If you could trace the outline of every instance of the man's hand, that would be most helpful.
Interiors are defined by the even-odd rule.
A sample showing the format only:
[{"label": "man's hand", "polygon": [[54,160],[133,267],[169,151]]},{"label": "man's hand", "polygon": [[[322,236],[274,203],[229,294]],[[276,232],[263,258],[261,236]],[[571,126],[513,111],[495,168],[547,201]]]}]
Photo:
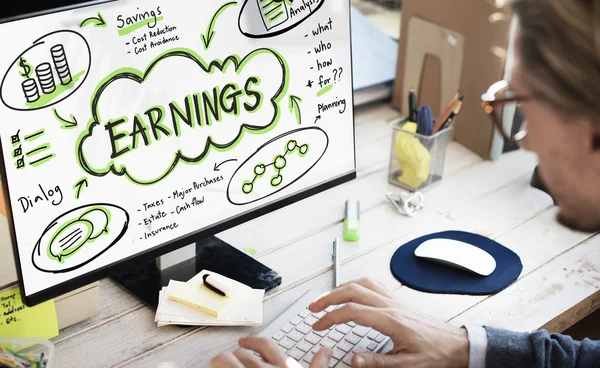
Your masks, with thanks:
[{"label": "man's hand", "polygon": [[358,354],[352,360],[353,367],[468,367],[469,357],[469,344],[466,331],[409,310],[379,283],[367,279],[363,279],[343,285],[333,291],[321,297],[309,306],[309,310],[314,313],[320,312],[332,305],[343,305],[323,317],[312,326],[314,330],[320,331],[335,325],[353,321],[357,324],[370,327],[391,338],[394,346],[392,355]]},{"label": "man's hand", "polygon": [[[239,340],[239,344],[242,349],[238,350],[233,353],[228,352],[220,354],[210,362],[210,368],[291,368],[302,367],[294,359],[286,356],[277,346],[273,340],[256,337],[247,337]],[[310,364],[310,368],[326,368],[332,355],[331,349],[327,348],[323,348],[314,356]],[[251,351],[259,353],[264,361],[262,363]]]}]

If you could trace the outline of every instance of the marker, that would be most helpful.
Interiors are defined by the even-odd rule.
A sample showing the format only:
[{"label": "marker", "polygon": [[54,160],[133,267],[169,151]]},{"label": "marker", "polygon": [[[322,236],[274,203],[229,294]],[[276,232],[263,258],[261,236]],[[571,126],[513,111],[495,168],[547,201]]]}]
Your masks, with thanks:
[{"label": "marker", "polygon": [[345,208],[344,231],[344,240],[352,242],[358,241],[360,238],[359,230],[360,216],[360,206],[359,201],[355,200],[347,200]]},{"label": "marker", "polygon": [[229,287],[217,279],[213,277],[208,280],[207,279],[211,276],[208,274],[206,274],[202,276],[203,282],[204,285],[209,289],[222,296],[226,296],[231,297],[231,292]]}]

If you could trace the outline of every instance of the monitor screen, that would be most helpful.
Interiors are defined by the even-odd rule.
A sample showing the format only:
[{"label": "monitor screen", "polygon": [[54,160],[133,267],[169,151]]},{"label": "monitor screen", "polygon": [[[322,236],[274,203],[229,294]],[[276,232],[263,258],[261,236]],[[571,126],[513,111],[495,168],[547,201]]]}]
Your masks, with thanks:
[{"label": "monitor screen", "polygon": [[109,275],[126,262],[154,258],[344,182],[356,177],[349,2],[266,0],[215,1],[209,0],[149,0],[139,3],[124,1],[105,2],[49,1],[44,7],[22,10],[11,8],[0,16],[0,33],[19,36],[5,39],[0,57],[0,118],[0,146],[2,150],[2,183],[7,200],[14,252],[25,304],[33,305]]}]

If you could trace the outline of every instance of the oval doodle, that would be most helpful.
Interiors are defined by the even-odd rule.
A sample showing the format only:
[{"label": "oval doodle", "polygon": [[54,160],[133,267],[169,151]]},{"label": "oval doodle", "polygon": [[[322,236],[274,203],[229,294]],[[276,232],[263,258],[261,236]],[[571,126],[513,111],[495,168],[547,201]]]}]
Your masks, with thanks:
[{"label": "oval doodle", "polygon": [[69,272],[85,265],[101,255],[119,241],[127,231],[129,222],[129,214],[122,208],[113,204],[99,203],[81,206],[66,212],[50,222],[41,235],[34,248],[32,255],[33,266],[42,272],[57,273]]},{"label": "oval doodle", "polygon": [[91,65],[91,51],[88,43],[82,35],[74,31],[68,30],[60,30],[49,33],[38,39],[15,59],[4,75],[0,87],[0,99],[5,106],[13,110],[22,111],[32,111],[52,106],[65,99],[78,90],[87,78]]},{"label": "oval doodle", "polygon": [[295,1],[281,0],[246,0],[241,9],[238,20],[238,26],[241,33],[250,38],[262,38],[273,37],[284,33],[296,27],[307,19],[321,8],[325,0],[299,0]]},{"label": "oval doodle", "polygon": [[297,181],[309,172],[320,160],[328,149],[329,139],[326,133],[318,127],[308,127],[294,130],[278,136],[259,147],[256,151],[237,168],[229,182],[227,189],[227,200],[234,205],[243,205],[255,202],[277,193]]}]

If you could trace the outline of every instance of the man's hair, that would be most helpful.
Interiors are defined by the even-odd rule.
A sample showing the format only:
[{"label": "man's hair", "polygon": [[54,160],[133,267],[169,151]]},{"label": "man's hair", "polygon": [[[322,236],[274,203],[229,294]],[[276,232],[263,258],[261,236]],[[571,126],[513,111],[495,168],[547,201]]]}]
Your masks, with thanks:
[{"label": "man's hair", "polygon": [[600,0],[512,0],[512,8],[519,21],[520,30],[517,44],[522,70],[526,71],[522,77],[530,89],[558,112],[570,116],[582,116],[596,119],[600,118]]}]

